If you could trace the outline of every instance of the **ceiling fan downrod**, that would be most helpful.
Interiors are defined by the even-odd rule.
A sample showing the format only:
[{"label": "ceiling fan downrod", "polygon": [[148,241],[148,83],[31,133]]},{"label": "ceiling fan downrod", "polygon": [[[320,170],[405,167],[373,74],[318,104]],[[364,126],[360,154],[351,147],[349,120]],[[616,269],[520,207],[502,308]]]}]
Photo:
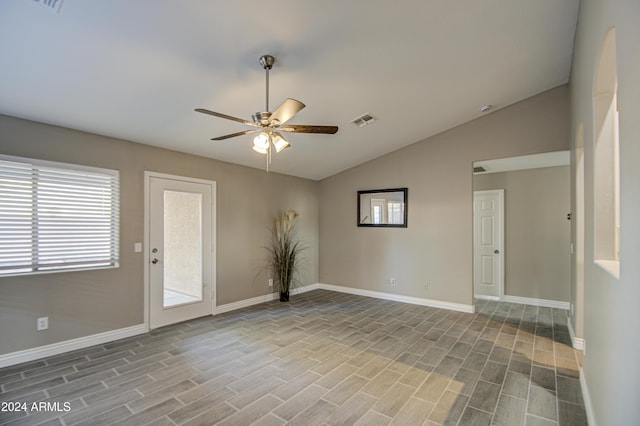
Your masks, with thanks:
[{"label": "ceiling fan downrod", "polygon": [[275,61],[274,57],[270,55],[264,55],[259,58],[259,62],[265,70],[266,76],[266,95],[265,112],[269,112],[269,72],[273,65]]}]

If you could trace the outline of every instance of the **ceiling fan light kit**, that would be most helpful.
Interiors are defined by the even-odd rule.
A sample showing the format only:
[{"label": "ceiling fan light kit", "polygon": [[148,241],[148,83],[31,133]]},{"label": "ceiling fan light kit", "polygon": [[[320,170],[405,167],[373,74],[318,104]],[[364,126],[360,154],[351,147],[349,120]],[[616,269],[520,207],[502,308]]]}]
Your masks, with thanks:
[{"label": "ceiling fan light kit", "polygon": [[266,78],[266,94],[265,111],[252,114],[252,122],[235,117],[201,108],[197,108],[195,111],[244,124],[253,127],[253,129],[217,137],[211,139],[217,141],[247,134],[260,132],[253,140],[253,150],[267,156],[267,173],[271,162],[271,151],[273,147],[278,153],[291,146],[280,132],[334,134],[338,131],[338,126],[296,125],[283,125],[306,106],[303,103],[291,98],[286,98],[274,112],[269,112],[269,73],[275,62],[275,58],[270,55],[264,55],[259,58],[259,62],[265,70]]},{"label": "ceiling fan light kit", "polygon": [[259,135],[255,137],[253,141],[254,143],[253,150],[261,154],[267,154],[267,150],[269,146],[270,141],[268,135],[264,134],[265,133],[260,133]]},{"label": "ceiling fan light kit", "polygon": [[273,138],[272,136],[271,141],[273,145],[278,153],[290,147],[290,145],[288,142],[282,135],[278,133],[274,133]]}]

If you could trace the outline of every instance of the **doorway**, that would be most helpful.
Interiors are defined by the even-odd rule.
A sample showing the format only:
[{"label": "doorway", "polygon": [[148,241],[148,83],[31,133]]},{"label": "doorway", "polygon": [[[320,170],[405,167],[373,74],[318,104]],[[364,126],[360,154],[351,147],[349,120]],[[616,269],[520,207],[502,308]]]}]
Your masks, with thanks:
[{"label": "doorway", "polygon": [[211,314],[215,295],[215,255],[214,251],[215,231],[215,182],[170,175],[145,172],[145,262],[146,318],[151,329]]},{"label": "doorway", "polygon": [[[501,300],[519,303],[568,309],[571,298],[571,265],[570,258],[571,222],[567,220],[570,209],[570,187],[569,150],[474,162],[473,191],[481,191],[502,189],[504,193],[504,220],[502,260],[503,282]],[[486,272],[490,268],[489,257],[481,258],[481,254],[474,252],[474,292],[476,296],[493,298],[498,297],[495,293],[488,295],[475,284],[476,275],[484,271],[485,277],[478,278],[487,282],[492,276]],[[474,219],[474,235],[483,231]]]}]

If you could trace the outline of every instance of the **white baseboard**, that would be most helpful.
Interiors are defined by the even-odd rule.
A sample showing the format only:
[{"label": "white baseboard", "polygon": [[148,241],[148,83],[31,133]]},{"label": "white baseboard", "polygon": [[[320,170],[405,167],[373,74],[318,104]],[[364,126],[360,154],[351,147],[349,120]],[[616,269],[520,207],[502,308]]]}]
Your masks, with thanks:
[{"label": "white baseboard", "polygon": [[318,282],[314,284],[307,285],[305,286],[297,287],[293,289],[292,288],[291,294],[294,295],[299,294],[318,289],[320,288]]},{"label": "white baseboard", "polygon": [[584,348],[584,339],[575,337],[575,335],[573,327],[571,323],[571,319],[567,313],[567,324],[573,348],[582,351]]},{"label": "white baseboard", "polygon": [[499,301],[501,300],[500,297],[495,296],[481,295],[475,294],[474,297],[476,299],[488,300],[493,301]]},{"label": "white baseboard", "polygon": [[240,309],[262,303],[274,300],[279,297],[277,293],[269,293],[264,295],[238,301],[222,305],[215,306],[213,310],[213,315],[224,313]]},{"label": "white baseboard", "polygon": [[532,298],[516,296],[505,295],[502,299],[503,301],[512,303],[532,305],[534,306],[545,307],[560,309],[569,310],[570,308],[570,303],[566,302],[551,300]]},{"label": "white baseboard", "polygon": [[142,334],[148,331],[145,323],[133,326],[105,332],[38,347],[0,355],[0,368],[18,364],[56,355],[63,353],[109,342],[137,335]]},{"label": "white baseboard", "polygon": [[581,388],[588,424],[591,426],[597,426],[595,415],[591,401],[590,394],[588,389],[585,375],[583,370],[581,367],[579,378]]},{"label": "white baseboard", "polygon": [[[0,368],[31,361],[63,353],[113,341],[145,333],[149,330],[145,324],[140,324],[135,326],[114,330],[70,340],[2,355],[0,355]],[[469,313],[474,313],[474,305],[469,305],[400,295],[328,284],[318,283],[292,289],[290,294],[295,295],[318,289],[323,289],[338,292],[364,296],[387,300],[445,309]],[[278,299],[279,293],[271,293],[214,307],[213,315],[219,314]]]},{"label": "white baseboard", "polygon": [[[275,292],[263,295],[226,304],[217,306],[214,307],[213,315],[224,313],[267,302],[279,299],[279,293]],[[293,295],[304,293],[318,288],[318,284],[313,284],[305,286],[299,287],[291,289],[290,294]]]},{"label": "white baseboard", "polygon": [[[135,326],[114,330],[38,347],[0,355],[0,368],[6,367],[18,364],[52,356],[71,351],[85,348],[145,333],[149,330],[145,324],[140,324]],[[214,307],[214,315],[277,299],[280,295],[277,293],[271,293],[266,295]],[[291,294],[298,294],[313,290],[318,288],[317,284],[314,284],[298,288],[292,289]]]},{"label": "white baseboard", "polygon": [[369,290],[340,286],[337,285],[317,283],[317,288],[327,290],[351,294],[364,296],[387,300],[439,308],[468,313],[474,313],[475,309],[474,305],[469,305],[423,298],[393,294]]},{"label": "white baseboard", "polygon": [[[387,300],[440,308],[469,313],[474,313],[474,306],[449,302],[414,297],[374,291],[354,288],[328,284],[317,283],[301,287],[295,288],[290,291],[292,295],[299,294],[317,289],[321,289],[338,292],[364,296]],[[218,306],[214,308],[214,315],[227,312],[278,299],[278,293],[270,293],[265,295],[256,297]]]}]

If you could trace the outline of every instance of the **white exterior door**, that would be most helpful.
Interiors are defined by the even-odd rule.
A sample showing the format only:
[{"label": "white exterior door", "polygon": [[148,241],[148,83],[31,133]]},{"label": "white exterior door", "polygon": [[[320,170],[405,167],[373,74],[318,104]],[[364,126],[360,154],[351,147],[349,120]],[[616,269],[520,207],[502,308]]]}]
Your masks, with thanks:
[{"label": "white exterior door", "polygon": [[174,323],[212,314],[215,273],[214,235],[215,225],[215,182],[147,173],[147,221],[148,237],[146,246],[148,302],[149,325],[151,329]]},{"label": "white exterior door", "polygon": [[474,191],[474,292],[476,297],[494,299],[500,299],[504,293],[504,251],[503,247],[504,207],[504,190],[493,190],[489,191]]}]

